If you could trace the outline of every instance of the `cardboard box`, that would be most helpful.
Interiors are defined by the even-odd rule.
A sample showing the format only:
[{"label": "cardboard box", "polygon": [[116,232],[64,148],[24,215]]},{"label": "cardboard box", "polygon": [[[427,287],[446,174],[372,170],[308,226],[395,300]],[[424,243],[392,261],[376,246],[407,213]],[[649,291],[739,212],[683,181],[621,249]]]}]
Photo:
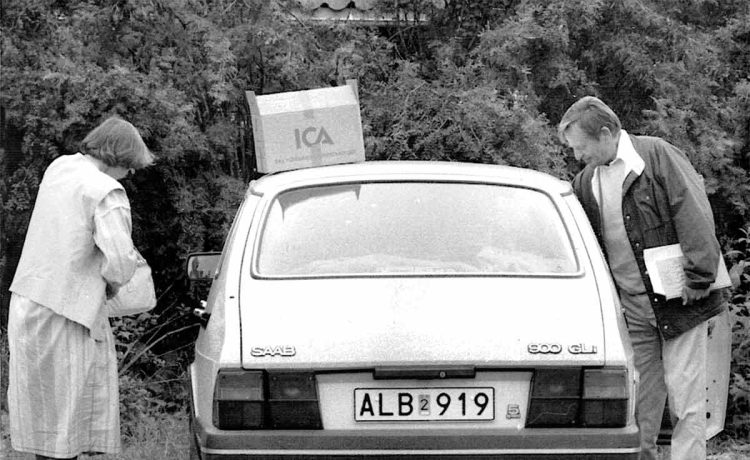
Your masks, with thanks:
[{"label": "cardboard box", "polygon": [[342,86],[257,96],[251,91],[245,92],[251,112],[258,172],[266,173],[333,164],[365,161],[365,156],[356,80],[348,80],[346,85]]}]

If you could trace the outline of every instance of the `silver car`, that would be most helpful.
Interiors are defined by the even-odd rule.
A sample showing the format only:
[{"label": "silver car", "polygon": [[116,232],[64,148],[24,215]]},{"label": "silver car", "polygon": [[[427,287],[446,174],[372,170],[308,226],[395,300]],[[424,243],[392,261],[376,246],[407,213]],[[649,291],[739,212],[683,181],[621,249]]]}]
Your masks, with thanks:
[{"label": "silver car", "polygon": [[195,254],[187,261],[192,279],[213,279],[208,298],[196,312],[203,322],[190,368],[192,457],[206,459],[303,458],[584,458],[609,459],[637,458],[640,448],[634,412],[636,378],[619,302],[601,252],[583,212],[568,183],[539,172],[503,166],[431,162],[370,162],[299,170],[267,176],[250,184],[221,254]]}]

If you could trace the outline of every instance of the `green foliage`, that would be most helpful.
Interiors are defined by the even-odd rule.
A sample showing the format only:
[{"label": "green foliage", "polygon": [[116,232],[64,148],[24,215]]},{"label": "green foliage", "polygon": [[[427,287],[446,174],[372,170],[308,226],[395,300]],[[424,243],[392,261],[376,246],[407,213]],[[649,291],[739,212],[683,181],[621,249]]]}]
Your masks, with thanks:
[{"label": "green foliage", "polygon": [[733,291],[733,296],[730,306],[730,315],[733,327],[731,378],[730,384],[727,417],[728,427],[736,439],[748,439],[750,435],[750,225],[742,230],[743,236],[733,241],[732,248],[727,254],[733,266],[730,271],[734,278],[735,287]]},{"label": "green foliage", "polygon": [[402,62],[400,71],[393,83],[367,96],[363,111],[368,121],[366,125],[368,156],[374,159],[405,160],[435,160],[506,164],[537,169],[552,173],[559,173],[562,158],[549,154],[557,149],[553,141],[553,132],[542,117],[523,95],[515,93],[502,93],[490,85],[476,83],[475,68],[454,70],[450,62],[444,62],[437,79],[430,81],[420,77],[409,63]]},{"label": "green foliage", "polygon": [[184,364],[185,349],[192,341],[183,337],[182,344],[175,347],[173,337],[188,333],[192,336],[196,328],[195,324],[178,324],[182,322],[177,310],[171,310],[171,314],[158,316],[148,312],[137,316],[114,318],[112,322],[119,368],[119,385],[121,432],[126,440],[140,439],[143,433],[142,426],[151,424],[156,420],[166,420],[184,413],[189,404],[187,392],[187,375]]},{"label": "green foliage", "polygon": [[189,426],[186,412],[172,413],[157,412],[151,414],[141,415],[128,421],[128,425],[123,424],[123,431],[128,433],[123,439],[123,453],[116,455],[97,456],[96,459],[109,460],[139,460],[148,459],[171,460],[183,460],[188,457]]}]

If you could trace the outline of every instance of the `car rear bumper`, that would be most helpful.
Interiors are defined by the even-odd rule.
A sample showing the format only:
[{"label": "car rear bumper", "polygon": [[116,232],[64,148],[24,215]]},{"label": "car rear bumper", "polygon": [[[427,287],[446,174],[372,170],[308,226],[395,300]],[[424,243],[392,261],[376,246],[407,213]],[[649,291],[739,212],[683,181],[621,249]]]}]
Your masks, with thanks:
[{"label": "car rear bumper", "polygon": [[637,459],[640,451],[638,430],[636,426],[613,429],[543,429],[517,430],[374,430],[355,430],[223,431],[202,423],[199,419],[194,421],[192,435],[204,459],[239,460],[244,459],[338,458],[398,458],[421,459],[471,458],[540,459]]}]

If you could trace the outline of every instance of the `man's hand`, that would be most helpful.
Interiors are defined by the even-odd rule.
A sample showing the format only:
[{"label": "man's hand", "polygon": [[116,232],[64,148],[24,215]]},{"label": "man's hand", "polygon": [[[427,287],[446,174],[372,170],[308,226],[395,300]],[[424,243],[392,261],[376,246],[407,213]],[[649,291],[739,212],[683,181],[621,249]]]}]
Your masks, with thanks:
[{"label": "man's hand", "polygon": [[685,305],[692,304],[694,301],[702,299],[708,296],[710,291],[709,289],[692,289],[686,286],[684,286],[682,294],[682,304]]}]

